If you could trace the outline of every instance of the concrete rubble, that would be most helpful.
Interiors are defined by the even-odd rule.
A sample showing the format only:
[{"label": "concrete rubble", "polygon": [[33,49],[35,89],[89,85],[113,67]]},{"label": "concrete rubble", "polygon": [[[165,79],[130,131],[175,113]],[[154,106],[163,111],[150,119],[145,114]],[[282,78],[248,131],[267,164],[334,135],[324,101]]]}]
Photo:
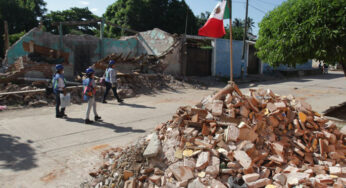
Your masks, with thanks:
[{"label": "concrete rubble", "polygon": [[[118,74],[118,93],[121,98],[131,98],[136,96],[139,94],[149,94],[164,89],[191,88],[196,88],[203,89],[202,84],[194,83],[190,84],[183,81],[179,81],[174,77],[169,75],[155,74]],[[10,82],[5,84],[0,84],[0,105],[8,105],[10,108],[14,106],[21,107],[29,106],[30,107],[37,107],[51,105],[55,105],[55,97],[52,93],[47,95],[46,89],[48,85],[48,81],[35,81],[30,83],[26,83],[23,82],[16,84]],[[75,104],[79,104],[83,103],[82,92],[82,86],[69,86],[67,91],[71,93],[71,102]],[[98,88],[96,95],[101,102],[105,88]],[[80,78],[77,82],[81,83],[82,78]],[[109,98],[113,98],[113,95],[109,95]]]},{"label": "concrete rubble", "polygon": [[[132,146],[105,151],[103,155],[106,162],[100,169],[89,174],[93,177],[93,181],[89,183],[90,187],[186,187],[190,188],[213,187],[247,187],[251,188],[266,187],[345,187],[346,183],[346,144],[346,135],[338,129],[334,123],[312,110],[309,104],[295,99],[291,96],[278,96],[268,89],[250,90],[250,95],[244,95],[233,82],[212,96],[205,97],[202,102],[193,107],[188,106],[180,107],[171,120],[156,127],[157,141],[155,136],[150,139],[142,138]],[[149,147],[151,142],[160,142],[161,148],[157,155],[143,156],[145,149]],[[126,172],[132,172],[128,176]]]}]

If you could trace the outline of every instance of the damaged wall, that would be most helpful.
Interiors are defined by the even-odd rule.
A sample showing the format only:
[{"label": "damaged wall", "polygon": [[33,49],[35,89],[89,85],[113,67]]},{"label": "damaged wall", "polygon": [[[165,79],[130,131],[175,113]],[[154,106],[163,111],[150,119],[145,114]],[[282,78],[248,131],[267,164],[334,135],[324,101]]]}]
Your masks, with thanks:
[{"label": "damaged wall", "polygon": [[147,53],[144,47],[138,41],[135,37],[129,38],[125,40],[118,40],[104,37],[102,41],[96,37],[88,35],[64,35],[61,40],[60,36],[45,32],[44,32],[37,28],[34,28],[26,34],[12,46],[8,50],[4,62],[5,66],[12,67],[16,60],[20,57],[29,55],[32,52],[51,58],[60,58],[62,59],[61,63],[65,65],[65,71],[66,77],[72,78],[73,76],[82,72],[88,67],[104,57],[114,53],[120,54],[124,57],[128,58],[132,58],[137,56],[144,55]]}]

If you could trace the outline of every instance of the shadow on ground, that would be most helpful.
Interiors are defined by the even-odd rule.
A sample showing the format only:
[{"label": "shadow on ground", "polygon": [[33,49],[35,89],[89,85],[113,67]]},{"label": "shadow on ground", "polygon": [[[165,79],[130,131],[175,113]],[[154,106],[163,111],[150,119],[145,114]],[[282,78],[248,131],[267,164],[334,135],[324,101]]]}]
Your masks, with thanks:
[{"label": "shadow on ground", "polygon": [[343,103],[337,106],[334,106],[328,109],[324,112],[324,115],[340,119],[341,120],[342,120],[346,121],[346,102]]},{"label": "shadow on ground", "polygon": [[306,76],[300,77],[284,78],[280,79],[280,78],[274,80],[262,81],[259,80],[257,83],[257,81],[253,81],[242,83],[240,81],[239,86],[241,88],[256,87],[259,85],[269,85],[281,83],[286,82],[300,82],[304,83],[305,82],[309,82],[313,80],[314,79],[328,80],[333,79],[344,77],[344,74],[340,72],[341,73],[337,72],[333,73],[321,75]]},{"label": "shadow on ground", "polygon": [[127,132],[140,133],[144,133],[145,131],[146,130],[140,129],[134,129],[131,127],[122,127],[115,125],[111,123],[103,122],[95,122],[92,124],[85,124],[85,123],[85,120],[81,118],[67,118],[66,121],[71,122],[84,124],[87,126],[94,126],[107,128],[115,130],[113,131],[119,133]]},{"label": "shadow on ground", "polygon": [[147,106],[138,104],[132,104],[124,102],[122,103],[117,104],[120,106],[127,106],[132,108],[136,108],[151,109],[156,109],[156,107]]},{"label": "shadow on ground", "polygon": [[25,143],[20,142],[20,137],[14,137],[10,135],[6,134],[0,134],[0,169],[11,169],[15,171],[27,170],[32,168],[37,167],[36,162],[36,156],[35,158],[36,153],[34,149],[30,146],[31,141],[29,140]]}]

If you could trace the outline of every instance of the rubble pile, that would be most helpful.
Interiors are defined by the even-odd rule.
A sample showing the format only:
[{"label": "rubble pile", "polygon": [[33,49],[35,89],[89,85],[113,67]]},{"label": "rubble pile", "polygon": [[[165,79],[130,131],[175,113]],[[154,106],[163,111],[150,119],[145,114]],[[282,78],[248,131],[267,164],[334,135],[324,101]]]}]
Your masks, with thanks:
[{"label": "rubble pile", "polygon": [[[176,80],[173,76],[169,75],[155,74],[122,74],[118,76],[118,93],[121,98],[129,98],[134,97],[138,94],[149,94],[164,89],[192,88],[201,89],[205,89],[202,85],[197,83],[197,81],[192,84],[186,83],[182,81]],[[47,94],[46,89],[48,85],[48,82],[40,81],[36,81],[29,84],[15,84],[11,83],[4,84],[0,84],[0,105],[15,106],[21,106],[38,107],[50,105],[55,105],[55,95],[51,94]],[[75,104],[79,104],[83,103],[82,90],[82,86],[78,87],[69,87],[67,91],[71,93],[71,102]],[[100,87],[97,91],[96,96],[98,101],[102,101],[103,94],[105,90],[105,87]],[[11,94],[1,95],[1,93],[6,93],[8,92],[16,92]],[[21,93],[21,91],[32,91],[34,92]],[[79,78],[78,82],[82,82],[82,78]],[[113,98],[113,95],[109,95],[108,98]]]},{"label": "rubble pile", "polygon": [[346,134],[345,129],[339,130],[334,123],[326,119],[312,110],[310,105],[302,101],[295,100],[292,96],[278,96],[270,90],[250,90],[250,95],[244,95],[235,84],[230,84],[214,95],[204,98],[201,103],[193,107],[188,106],[179,108],[171,120],[156,127],[156,132],[133,145],[123,149],[117,148],[103,153],[105,163],[98,171],[90,173],[94,181],[89,184],[93,187],[181,187],[196,188],[211,187],[216,188],[231,187],[291,187],[295,186],[306,187],[346,187],[346,167],[345,163],[346,145]]}]

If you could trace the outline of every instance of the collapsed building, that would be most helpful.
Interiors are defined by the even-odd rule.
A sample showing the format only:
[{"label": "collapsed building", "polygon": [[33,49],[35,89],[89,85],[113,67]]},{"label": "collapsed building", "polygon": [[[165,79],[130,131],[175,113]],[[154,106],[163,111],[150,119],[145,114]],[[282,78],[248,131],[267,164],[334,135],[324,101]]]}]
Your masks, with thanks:
[{"label": "collapsed building", "polygon": [[[38,28],[34,28],[23,36],[22,38],[9,48],[3,61],[3,66],[7,67],[8,71],[17,72],[21,72],[16,74],[15,79],[19,76],[38,78],[50,78],[53,73],[55,64],[63,64],[65,67],[65,74],[67,78],[72,78],[82,72],[87,68],[105,58],[116,55],[119,64],[118,68],[122,72],[128,73],[135,69],[139,65],[149,61],[155,63],[160,59],[162,64],[168,64],[171,62],[178,62],[177,58],[172,58],[168,53],[172,51],[175,46],[179,44],[179,39],[165,32],[158,29],[154,29],[150,31],[138,33],[137,35],[123,39],[102,38],[98,38],[94,36],[86,35],[56,35],[43,31]],[[168,66],[162,66],[160,71],[171,74],[177,70]],[[102,66],[97,66],[97,68],[102,68]]]}]

